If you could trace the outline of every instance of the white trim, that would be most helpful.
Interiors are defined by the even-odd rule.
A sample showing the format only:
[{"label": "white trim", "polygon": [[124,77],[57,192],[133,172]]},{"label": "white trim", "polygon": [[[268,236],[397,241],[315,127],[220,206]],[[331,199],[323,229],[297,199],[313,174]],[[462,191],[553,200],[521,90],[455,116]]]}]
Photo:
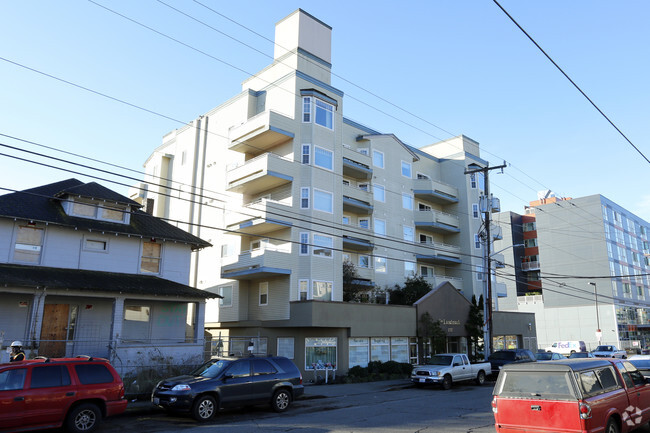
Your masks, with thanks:
[{"label": "white trim", "polygon": [[234,286],[231,284],[227,285],[226,285],[219,287],[219,294],[224,297],[223,292],[224,289],[229,287],[231,292],[230,295],[230,304],[227,305],[223,303],[224,298],[220,298],[219,301],[218,305],[220,309],[223,308],[230,308],[233,306]]},{"label": "white trim", "polygon": [[[329,191],[316,188],[313,188],[313,209],[319,211],[331,214],[335,213],[334,212],[333,193]],[[330,210],[326,210],[317,208],[317,204],[316,195],[317,192],[322,193],[324,193],[330,196]]]},{"label": "white trim", "polygon": [[[334,167],[334,152],[326,148],[320,146],[314,145],[314,155],[313,160],[314,162],[313,166],[325,169],[329,171],[333,171]],[[330,159],[331,167],[326,167],[322,165],[317,164],[316,159],[317,161],[316,149],[320,149],[324,151],[329,153],[331,157]]]},{"label": "white trim", "polygon": [[[413,177],[413,170],[412,163],[402,160],[400,166],[400,172],[402,176],[408,178],[408,179],[412,179]],[[410,176],[408,176],[404,175],[404,164],[406,164],[408,166],[410,174]]]},{"label": "white trim", "polygon": [[[372,153],[372,162],[374,167],[385,169],[385,154],[382,152],[378,150],[373,150]],[[375,162],[375,154],[379,154],[381,155],[381,159],[382,165],[376,165]]]},{"label": "white trim", "polygon": [[[311,144],[303,143],[301,146],[301,163],[306,165],[310,165],[311,161]],[[306,155],[307,159],[307,162],[304,161]],[[305,148],[307,149],[307,153],[304,152]]]},{"label": "white trim", "polygon": [[[373,192],[373,199],[376,201],[384,203],[386,202],[386,191],[384,186],[379,184],[373,184],[372,190]],[[379,199],[376,195],[376,191],[379,191],[377,190],[381,190],[383,194],[383,199]]]},{"label": "white trim", "polygon": [[[310,188],[308,187],[301,187],[300,190],[300,198],[299,196],[300,204],[300,208],[303,209],[309,209],[311,195]],[[305,207],[303,204],[303,199],[307,199],[307,204]],[[307,193],[307,197],[304,197],[302,193],[306,191]]]},{"label": "white trim", "polygon": [[[302,256],[308,256],[310,253],[309,236],[309,232],[300,232],[299,235],[300,242],[299,243],[299,255]],[[307,251],[306,253],[302,251],[302,246],[306,246]],[[303,235],[306,235],[306,242],[303,241]]]},{"label": "white trim", "polygon": [[[267,282],[260,282],[258,288],[259,286],[258,297],[258,306],[267,306],[269,303],[269,286],[268,288],[269,283]],[[262,304],[262,295],[266,294],[266,302]]]},{"label": "white trim", "polygon": [[[373,222],[374,234],[378,236],[387,236],[387,225],[386,220],[383,219],[373,218]],[[384,223],[384,233],[381,233],[377,232],[377,222],[380,221]]]},{"label": "white trim", "polygon": [[[401,194],[402,198],[402,205],[403,209],[410,210],[414,210],[415,201],[414,199],[414,195],[406,193],[403,193]],[[406,198],[410,199],[410,208],[404,206],[404,199]]]},{"label": "white trim", "polygon": [[307,300],[311,299],[310,294],[310,289],[311,285],[309,279],[299,279],[298,284],[298,293],[297,300],[300,301],[301,299],[301,294],[302,293],[301,288],[301,284],[302,282],[306,282],[306,290],[304,293],[306,293],[305,300]]}]

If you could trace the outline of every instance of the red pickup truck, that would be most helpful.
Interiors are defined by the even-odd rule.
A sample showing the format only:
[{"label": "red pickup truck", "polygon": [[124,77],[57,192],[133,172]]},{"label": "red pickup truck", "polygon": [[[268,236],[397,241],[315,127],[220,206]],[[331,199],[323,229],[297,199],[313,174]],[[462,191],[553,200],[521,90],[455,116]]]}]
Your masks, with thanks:
[{"label": "red pickup truck", "polygon": [[587,358],[507,365],[501,371],[493,392],[492,408],[494,413],[496,431],[500,433],[537,432],[589,432],[622,433],[630,431],[650,421],[650,384],[632,364],[624,360]]}]

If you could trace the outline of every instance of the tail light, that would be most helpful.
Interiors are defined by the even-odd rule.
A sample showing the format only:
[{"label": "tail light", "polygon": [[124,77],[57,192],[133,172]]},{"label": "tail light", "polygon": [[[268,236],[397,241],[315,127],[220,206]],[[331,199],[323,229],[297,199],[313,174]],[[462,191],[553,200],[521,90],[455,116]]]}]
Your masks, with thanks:
[{"label": "tail light", "polygon": [[302,385],[303,383],[302,373],[301,375],[300,373],[300,380],[299,384]]},{"label": "tail light", "polygon": [[494,396],[491,404],[493,413],[497,413],[498,412],[497,407],[497,398],[498,397]]},{"label": "tail light", "polygon": [[579,410],[581,419],[590,419],[591,417],[591,407],[586,403],[580,403]]},{"label": "tail light", "polygon": [[121,384],[119,391],[119,398],[120,400],[125,398],[125,387],[122,385]]}]

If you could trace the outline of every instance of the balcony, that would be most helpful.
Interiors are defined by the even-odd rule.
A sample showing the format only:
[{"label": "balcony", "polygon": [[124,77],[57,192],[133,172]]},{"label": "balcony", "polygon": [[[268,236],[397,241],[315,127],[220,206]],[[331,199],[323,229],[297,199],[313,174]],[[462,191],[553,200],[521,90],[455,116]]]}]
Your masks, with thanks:
[{"label": "balcony", "polygon": [[457,216],[433,210],[416,210],[414,213],[414,221],[417,229],[428,231],[435,233],[460,233],[460,226],[459,219]]},{"label": "balcony", "polygon": [[447,265],[451,265],[462,264],[461,253],[460,247],[451,245],[436,243],[423,243],[419,244],[415,244],[416,261],[430,264]]},{"label": "balcony", "polygon": [[[344,195],[348,192],[355,192],[353,191],[349,191],[353,188],[348,187],[344,187],[344,194],[342,200],[343,202],[343,210],[350,213],[367,215],[372,214],[374,208],[372,204],[368,201],[360,200],[350,196]],[[370,193],[366,193],[369,197],[370,197]],[[346,188],[351,188],[349,190]]]},{"label": "balcony", "polygon": [[286,130],[291,127],[293,120],[277,113],[269,110],[252,117],[242,124],[234,127],[231,127],[229,133],[230,142],[229,149],[240,152],[255,155],[263,153],[276,146],[282,143],[294,139],[294,134]]},{"label": "balcony", "polygon": [[290,249],[268,248],[243,252],[234,263],[222,266],[221,271],[221,278],[239,280],[246,280],[266,278],[291,275],[291,269],[286,267],[291,264],[291,253]]},{"label": "balcony", "polygon": [[292,182],[297,169],[293,161],[281,157],[271,153],[266,153],[243,163],[245,164],[229,169],[227,173],[227,191],[252,195]]},{"label": "balcony", "polygon": [[540,265],[539,261],[530,261],[526,262],[522,262],[522,270],[525,271],[531,271],[540,270]]},{"label": "balcony", "polygon": [[427,179],[415,179],[413,182],[413,192],[415,197],[429,201],[442,204],[449,204],[458,203],[458,189],[455,187],[435,180]]},{"label": "balcony", "polygon": [[343,149],[343,175],[358,179],[371,179],[373,171],[371,167],[371,160],[369,156],[360,153],[345,147]]},{"label": "balcony", "polygon": [[373,243],[366,239],[354,237],[352,236],[344,235],[342,236],[343,246],[343,250],[360,251],[372,251],[374,247]]},{"label": "balcony", "polygon": [[239,211],[232,211],[226,214],[225,218],[226,228],[242,234],[259,235],[291,227],[292,223],[289,219],[285,217],[291,210],[291,204],[265,199],[261,199],[241,207]]},{"label": "balcony", "polygon": [[451,283],[457,290],[462,291],[463,287],[463,278],[452,277],[444,275],[439,275],[435,274],[433,275],[423,276],[424,280],[428,282],[434,288],[446,282]]}]

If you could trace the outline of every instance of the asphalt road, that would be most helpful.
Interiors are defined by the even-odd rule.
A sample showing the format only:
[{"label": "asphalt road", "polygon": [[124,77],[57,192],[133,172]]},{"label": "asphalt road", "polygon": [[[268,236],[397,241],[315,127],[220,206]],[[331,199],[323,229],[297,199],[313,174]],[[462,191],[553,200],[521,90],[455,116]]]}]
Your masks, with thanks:
[{"label": "asphalt road", "polygon": [[295,401],[288,411],[282,414],[275,413],[268,407],[256,407],[222,411],[209,423],[199,424],[188,416],[168,415],[162,411],[148,408],[105,420],[98,433],[121,433],[125,431],[143,433],[174,432],[181,430],[190,433],[218,431],[222,433],[247,433],[298,432],[329,433],[350,432],[413,433],[418,432],[479,433],[494,432],[493,419],[490,403],[493,384],[487,383],[481,387],[470,385],[455,385],[451,390],[445,391],[438,388],[414,388],[406,380],[355,385],[324,385],[307,387],[304,398]]}]

